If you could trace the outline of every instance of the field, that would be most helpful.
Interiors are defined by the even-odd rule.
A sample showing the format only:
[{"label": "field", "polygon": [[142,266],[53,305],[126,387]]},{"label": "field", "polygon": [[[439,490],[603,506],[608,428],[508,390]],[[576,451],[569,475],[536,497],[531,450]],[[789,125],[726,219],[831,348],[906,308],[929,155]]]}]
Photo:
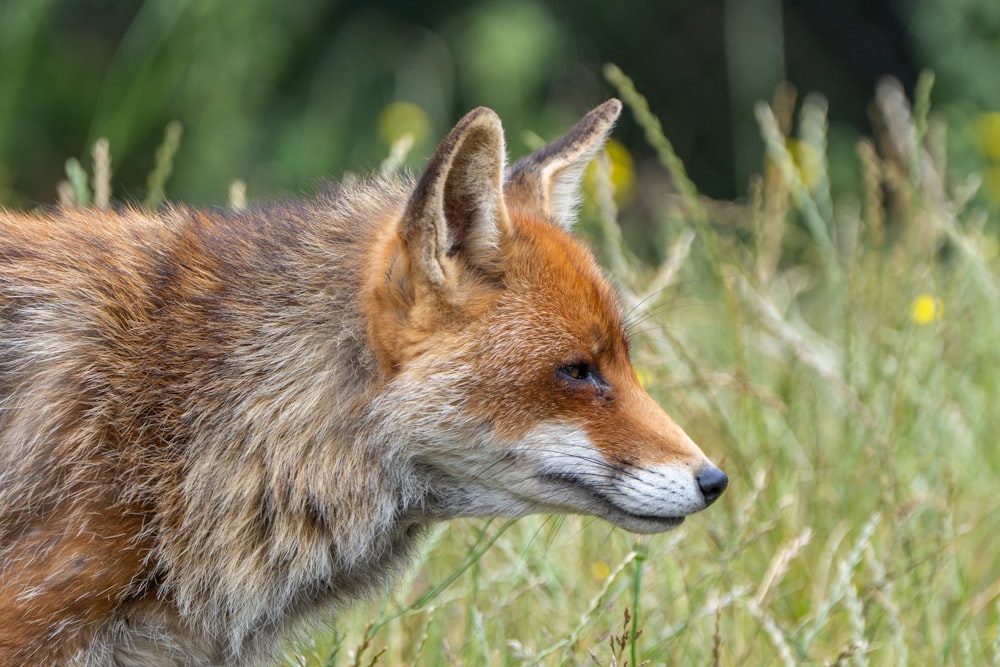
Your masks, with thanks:
[{"label": "field", "polygon": [[732,486],[717,504],[670,534],[641,537],[580,517],[457,522],[435,528],[410,574],[381,600],[363,605],[285,648],[288,665],[797,665],[1000,665],[1000,451],[994,441],[1000,429],[1000,279],[997,238],[987,231],[988,215],[975,204],[976,174],[954,182],[945,177],[943,130],[927,111],[932,79],[923,77],[912,106],[890,81],[881,86],[876,101],[884,125],[878,136],[857,145],[855,194],[832,201],[826,169],[826,109],[821,97],[805,98],[794,122],[764,104],[756,109],[769,160],[742,205],[711,201],[698,195],[640,97],[619,70],[606,72],[642,125],[674,185],[654,221],[662,262],[655,266],[637,258],[623,241],[606,160],[596,168],[582,227],[618,284],[637,347],[633,358],[647,388],[729,474]]},{"label": "field", "polygon": [[[409,574],[380,600],[369,601],[285,645],[287,665],[863,665],[1000,664],[1000,452],[994,441],[1000,429],[1000,264],[995,225],[977,197],[979,176],[948,174],[944,132],[929,110],[932,79],[922,78],[912,105],[892,81],[881,85],[875,103],[881,121],[878,135],[857,144],[853,191],[832,197],[827,166],[826,107],[821,97],[809,96],[796,105],[790,94],[756,110],[769,158],[744,202],[718,202],[699,196],[639,94],[613,66],[605,73],[647,133],[669,183],[652,218],[638,222],[657,243],[638,255],[629,248],[615,202],[616,164],[606,158],[595,163],[580,227],[617,283],[634,339],[634,360],[644,385],[729,475],[732,486],[716,505],[669,534],[638,537],[587,518],[530,517],[515,521],[461,521],[435,527]],[[161,154],[147,204],[157,204],[178,137],[176,127]],[[78,164],[61,192],[66,201],[91,196]]]}]

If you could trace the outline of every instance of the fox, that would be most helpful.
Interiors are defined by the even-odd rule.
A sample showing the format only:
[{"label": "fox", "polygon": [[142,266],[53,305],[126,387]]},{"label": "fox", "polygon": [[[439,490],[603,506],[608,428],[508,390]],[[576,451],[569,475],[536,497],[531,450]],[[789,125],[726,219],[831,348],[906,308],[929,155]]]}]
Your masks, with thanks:
[{"label": "fox", "polygon": [[588,248],[572,235],[586,165],[602,149],[622,109],[614,98],[586,114],[568,133],[507,167],[504,131],[497,113],[481,106],[465,115],[436,148],[419,176],[375,176],[327,188],[305,198],[233,211],[170,206],[158,210],[61,208],[24,213],[0,211],[0,665],[48,664],[133,666],[267,664],[289,632],[378,592],[401,573],[430,524],[460,517],[516,517],[536,513],[588,515],[635,533],[665,532],[716,501],[729,479],[642,388],[629,359],[630,340],[614,289]]}]

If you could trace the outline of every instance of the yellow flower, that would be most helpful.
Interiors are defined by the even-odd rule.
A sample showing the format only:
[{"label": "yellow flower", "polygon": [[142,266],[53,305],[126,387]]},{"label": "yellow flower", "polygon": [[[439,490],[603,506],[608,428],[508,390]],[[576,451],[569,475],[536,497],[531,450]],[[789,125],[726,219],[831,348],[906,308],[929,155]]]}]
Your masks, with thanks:
[{"label": "yellow flower", "polygon": [[[635,168],[633,159],[626,147],[616,140],[610,139],[604,147],[610,161],[610,177],[615,193],[615,201],[620,205],[628,200],[631,195],[635,180]],[[591,193],[595,191],[596,187],[597,170],[593,161],[586,170],[585,181],[586,187]]]},{"label": "yellow flower", "polygon": [[601,581],[605,580],[610,574],[610,567],[606,561],[598,560],[591,565],[590,571],[594,579]]},{"label": "yellow flower", "polygon": [[1000,204],[1000,112],[984,112],[977,115],[973,122],[973,132],[976,143],[980,151],[987,161],[984,171],[984,191],[995,203]]},{"label": "yellow flower", "polygon": [[983,155],[992,160],[1000,160],[1000,113],[996,112],[984,112],[977,115],[974,124],[974,132],[976,140]]},{"label": "yellow flower", "polygon": [[409,102],[398,101],[388,104],[378,115],[376,121],[376,131],[379,138],[387,144],[392,145],[407,134],[411,136],[415,145],[420,143],[430,130],[430,120],[426,112],[421,107]]},{"label": "yellow flower", "polygon": [[914,322],[919,325],[927,325],[939,320],[941,318],[943,307],[941,300],[929,294],[924,293],[917,296],[913,301],[911,305],[911,317]]},{"label": "yellow flower", "polygon": [[818,186],[823,167],[822,157],[817,150],[807,143],[789,137],[786,141],[786,146],[790,153],[803,183],[810,192]]},{"label": "yellow flower", "polygon": [[634,371],[637,379],[640,385],[643,389],[648,391],[650,384],[650,378],[648,373],[643,369],[635,366]]}]

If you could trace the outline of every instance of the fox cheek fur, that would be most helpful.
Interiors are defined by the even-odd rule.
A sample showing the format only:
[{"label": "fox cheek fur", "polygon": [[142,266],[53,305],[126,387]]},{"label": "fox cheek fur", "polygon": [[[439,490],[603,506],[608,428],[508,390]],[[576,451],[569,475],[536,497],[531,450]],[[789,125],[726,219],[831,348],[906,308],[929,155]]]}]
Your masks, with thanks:
[{"label": "fox cheek fur", "polygon": [[613,291],[586,249],[569,235],[580,179],[621,112],[615,99],[590,112],[568,134],[505,169],[503,131],[494,112],[480,108],[465,116],[441,143],[418,181],[377,180],[333,191],[316,199],[236,214],[176,208],[157,213],[68,211],[30,216],[0,212],[0,665],[63,661],[84,665],[250,664],[268,659],[287,629],[382,586],[402,567],[421,527],[436,519],[552,512],[590,514],[637,533],[664,531],[714,502],[728,480],[640,387],[628,360],[629,343]]},{"label": "fox cheek fur", "polygon": [[[583,169],[602,145],[621,107],[615,100],[595,109],[564,137],[515,164],[503,177],[503,135],[494,114],[480,109],[466,117],[442,145],[416,190],[428,195],[411,200],[399,239],[390,240],[387,254],[408,268],[405,281],[381,283],[381,304],[395,304],[394,320],[380,326],[390,367],[400,369],[394,385],[403,392],[389,404],[410,406],[415,417],[406,424],[428,424],[412,459],[427,478],[427,488],[446,487],[439,505],[428,504],[442,516],[513,515],[542,510],[596,514],[633,531],[654,532],[674,526],[687,514],[704,508],[722,492],[728,480],[640,388],[628,361],[628,342],[614,295],[588,251],[567,235]],[[442,164],[453,165],[442,179]]]}]

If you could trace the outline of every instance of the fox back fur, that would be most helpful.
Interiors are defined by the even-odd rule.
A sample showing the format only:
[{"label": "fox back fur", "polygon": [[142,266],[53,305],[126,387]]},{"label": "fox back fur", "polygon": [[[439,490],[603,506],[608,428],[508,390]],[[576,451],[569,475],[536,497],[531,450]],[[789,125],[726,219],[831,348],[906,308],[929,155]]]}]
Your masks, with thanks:
[{"label": "fox back fur", "polygon": [[480,108],[463,118],[437,149],[419,180],[376,179],[344,186],[312,199],[240,212],[173,207],[161,212],[65,210],[27,214],[0,211],[0,665],[233,665],[266,662],[288,628],[382,587],[401,569],[426,524],[459,516],[515,516],[537,512],[593,514],[634,532],[663,532],[712,502],[726,488],[726,478],[639,386],[628,360],[628,340],[613,292],[588,251],[568,234],[583,168],[602,145],[621,109],[613,99],[585,116],[569,133],[505,170],[503,133],[496,113]]}]

